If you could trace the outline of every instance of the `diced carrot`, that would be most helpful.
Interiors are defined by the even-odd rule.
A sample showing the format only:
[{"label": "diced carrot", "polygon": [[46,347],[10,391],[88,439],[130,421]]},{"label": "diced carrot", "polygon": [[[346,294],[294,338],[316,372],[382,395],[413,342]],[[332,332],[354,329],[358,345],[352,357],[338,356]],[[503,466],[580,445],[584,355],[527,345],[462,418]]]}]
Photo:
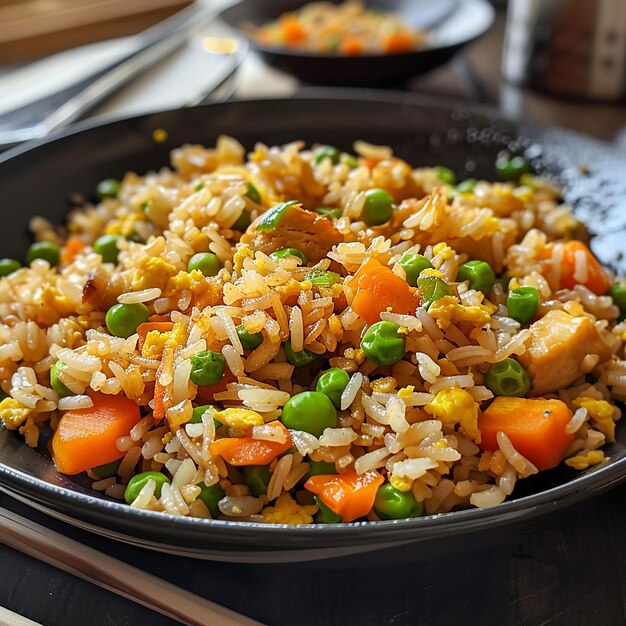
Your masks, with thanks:
[{"label": "diced carrot", "polygon": [[284,14],[279,20],[279,25],[281,29],[284,42],[288,44],[296,44],[302,42],[308,37],[305,29],[298,17],[292,14]]},{"label": "diced carrot", "polygon": [[148,321],[151,322],[169,322],[170,320],[170,316],[168,315],[161,315],[155,314],[150,316],[149,315]]},{"label": "diced carrot", "polygon": [[[290,434],[280,421],[267,423],[284,432],[286,439],[284,443],[258,439],[248,436],[243,437],[219,439],[210,445],[210,449],[213,454],[221,456],[228,464],[235,466],[262,465],[268,465],[279,455],[285,452],[293,446]],[[252,434],[250,429],[248,429],[248,435]]]},{"label": "diced carrot", "polygon": [[[554,288],[572,289],[576,285],[581,283],[597,295],[603,295],[608,291],[611,285],[610,279],[606,272],[590,250],[583,242],[576,240],[565,242],[548,243],[541,251],[539,258],[544,261],[542,272]],[[587,263],[586,278],[583,282],[576,279],[577,258],[581,259],[580,263]],[[558,273],[554,271],[552,259],[554,251],[561,260]],[[558,276],[558,284],[554,284],[554,276]]]},{"label": "diced carrot", "polygon": [[334,512],[340,516],[344,522],[349,522],[367,515],[372,509],[378,488],[384,481],[384,477],[374,470],[370,470],[360,475],[354,472],[344,474],[311,476],[306,482],[304,486],[307,490],[319,496],[323,503]]},{"label": "diced carrot", "polygon": [[371,170],[375,168],[383,159],[379,157],[366,157],[361,159],[361,163],[363,164]]},{"label": "diced carrot", "polygon": [[383,45],[384,52],[387,54],[406,52],[413,50],[415,45],[414,37],[409,32],[403,31],[402,31],[388,35],[385,39]]},{"label": "diced carrot", "polygon": [[168,392],[167,387],[161,384],[160,380],[161,376],[164,371],[173,367],[173,349],[166,346],[163,351],[161,362],[156,372],[154,390],[153,413],[154,420],[157,422],[164,418],[167,410],[170,406],[172,398]]},{"label": "diced carrot", "polygon": [[227,390],[227,384],[237,381],[237,377],[233,374],[228,367],[225,367],[223,376],[220,381],[212,385],[200,386],[197,389],[197,394],[195,399],[197,402],[208,403],[214,402],[214,395]]},{"label": "diced carrot", "polygon": [[140,411],[136,403],[122,394],[116,395],[109,395],[101,393],[92,393],[93,407],[66,411],[61,418],[51,443],[52,457],[59,472],[72,475],[119,459],[123,454],[117,447],[116,442],[119,437],[127,436],[140,419]]},{"label": "diced carrot", "polygon": [[62,251],[61,256],[61,262],[66,265],[72,263],[77,255],[84,249],[85,243],[81,240],[75,237],[70,237],[67,241]]},{"label": "diced carrot", "polygon": [[516,450],[534,464],[541,471],[557,466],[574,439],[574,434],[565,434],[565,428],[573,414],[563,402],[555,399],[533,398],[532,399],[500,396],[495,399],[484,412],[479,415],[478,426],[481,433],[481,447],[485,450],[498,450],[497,433],[501,431],[508,436]]},{"label": "diced carrot", "polygon": [[361,40],[355,37],[346,37],[340,42],[339,47],[340,52],[345,55],[351,56],[355,56],[362,55],[364,51],[364,46]]},{"label": "diced carrot", "polygon": [[137,347],[141,352],[147,336],[149,332],[155,330],[161,333],[171,331],[174,325],[172,321],[165,321],[159,322],[153,321],[155,322],[146,322],[139,325],[136,330],[138,337]]},{"label": "diced carrot", "polygon": [[411,288],[407,283],[388,268],[373,258],[369,258],[359,269],[348,285],[356,292],[351,306],[355,313],[371,324],[380,320],[380,313],[389,309],[394,313],[414,315],[419,303],[417,290]]}]

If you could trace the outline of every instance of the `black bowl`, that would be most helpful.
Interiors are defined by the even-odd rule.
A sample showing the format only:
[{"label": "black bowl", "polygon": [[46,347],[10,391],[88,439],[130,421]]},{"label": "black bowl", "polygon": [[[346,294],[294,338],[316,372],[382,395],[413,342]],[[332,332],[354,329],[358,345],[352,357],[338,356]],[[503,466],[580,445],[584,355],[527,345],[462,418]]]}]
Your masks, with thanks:
[{"label": "black bowl", "polygon": [[[355,138],[391,145],[398,155],[419,166],[445,163],[456,171],[460,179],[469,176],[494,178],[494,159],[503,147],[526,155],[537,170],[567,185],[566,198],[598,234],[591,246],[605,262],[616,261],[626,242],[626,180],[617,173],[626,171],[626,157],[604,144],[564,130],[510,122],[487,109],[401,94],[326,90],[285,100],[234,102],[153,114],[110,122],[85,122],[43,141],[20,147],[0,157],[0,193],[6,226],[0,234],[3,255],[21,258],[28,243],[27,223],[36,214],[61,223],[68,208],[67,199],[75,191],[89,197],[99,180],[131,170],[142,172],[164,166],[173,147],[190,142],[213,144],[219,133],[234,135],[249,149],[257,140],[274,145],[298,139],[332,144],[349,151]],[[428,558],[450,549],[492,541],[498,532],[604,491],[626,478],[626,427],[618,424],[617,441],[606,448],[610,461],[580,474],[563,466],[519,482],[512,500],[488,509],[472,509],[410,520],[293,527],[182,518],[133,509],[91,491],[87,478],[59,475],[44,450],[31,450],[17,435],[0,428],[0,488],[26,502],[91,530],[139,545],[198,557],[227,560],[264,561],[316,559],[407,545],[397,552]],[[168,131],[168,142],[155,145],[151,134],[159,127]]]},{"label": "black bowl", "polygon": [[430,70],[450,60],[460,49],[486,32],[493,22],[494,9],[484,0],[370,0],[366,5],[400,15],[404,21],[412,27],[429,30],[430,41],[426,48],[410,52],[386,55],[343,56],[309,53],[282,47],[262,45],[253,37],[241,30],[242,23],[247,22],[258,26],[275,19],[284,12],[297,10],[305,4],[306,0],[245,0],[223,11],[220,16],[224,22],[248,37],[252,45],[270,65],[296,76],[304,82],[323,85],[368,86],[394,84]]}]

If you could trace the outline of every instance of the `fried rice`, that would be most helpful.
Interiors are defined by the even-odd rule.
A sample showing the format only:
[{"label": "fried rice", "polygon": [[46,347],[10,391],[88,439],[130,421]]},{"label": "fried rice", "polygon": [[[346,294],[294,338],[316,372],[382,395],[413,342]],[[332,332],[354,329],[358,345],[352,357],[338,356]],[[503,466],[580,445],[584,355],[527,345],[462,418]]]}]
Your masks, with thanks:
[{"label": "fried rice", "polygon": [[[491,367],[512,358],[525,367],[532,381],[525,400],[558,402],[567,418],[548,453],[579,471],[607,461],[601,447],[612,440],[621,411],[616,402],[626,399],[625,326],[617,302],[589,286],[596,262],[589,254],[574,254],[573,282],[563,280],[563,243],[582,231],[554,184],[530,173],[515,182],[476,181],[467,192],[442,179],[440,168],[414,168],[387,148],[356,141],[353,154],[318,159],[319,149],[297,141],[280,147],[257,144],[249,154],[234,138],[220,137],[214,149],[191,144],[172,151],[171,167],[142,175],[127,173],[116,196],[75,208],[62,229],[38,217],[30,223],[36,239],[61,246],[61,262],[57,267],[40,258],[0,279],[0,384],[6,396],[0,404],[0,419],[33,447],[56,432],[68,415],[89,417],[97,398],[120,396],[139,407],[137,418],[116,440],[109,476],[85,461],[94,489],[123,500],[129,481],[146,472],[157,472],[163,480],[146,475],[130,502],[133,507],[203,518],[299,524],[326,520],[319,507],[327,507],[343,521],[380,519],[374,499],[383,484],[411,497],[429,514],[499,504],[513,493],[516,482],[542,470],[542,463],[516,449],[514,429],[500,428],[489,446],[480,430],[495,396],[485,379]],[[376,263],[380,282],[408,279],[400,259],[406,254],[422,254],[432,266],[422,273],[446,284],[448,294],[428,304],[417,286],[402,287],[415,301],[408,309],[383,301],[371,320],[355,302],[375,301],[377,290],[359,281],[368,263]],[[317,433],[282,425],[284,407],[293,397],[313,389],[328,367],[348,373],[332,425]],[[405,355],[388,366],[375,361],[362,346],[365,332],[380,321],[394,325],[405,342]],[[107,329],[106,313],[117,304],[147,306],[153,330],[120,338]],[[522,324],[508,314],[507,293],[524,286],[536,288],[540,299],[534,319]],[[209,350],[223,358],[224,372],[218,384],[198,385],[191,380],[194,357]],[[385,189],[394,202],[391,218],[374,227],[362,221],[368,190]],[[485,294],[457,276],[467,260],[485,260],[499,278]],[[272,452],[259,464],[252,455],[242,463],[221,450],[251,441]],[[209,251],[217,256],[222,268],[212,277],[188,268],[192,255]],[[106,264],[92,246],[104,234],[119,235],[117,262]],[[247,480],[246,467],[264,465],[267,479],[263,494]],[[351,515],[339,500],[362,489],[361,509]],[[202,490],[217,485],[222,489],[212,515]],[[51,384],[50,371],[61,361],[59,380],[69,393],[59,394]],[[329,463],[323,483],[311,479],[312,463]],[[244,348],[238,329],[261,338],[256,348]],[[273,254],[288,247],[303,251],[307,263],[294,256]],[[209,406],[200,419],[192,420],[194,407]],[[559,324],[572,328],[563,335],[550,335]],[[278,217],[273,228],[262,230],[270,214]],[[306,363],[294,361],[293,353],[309,355]],[[294,213],[286,223],[279,206]],[[315,281],[329,271],[337,280]],[[319,207],[338,209],[325,218]],[[561,363],[573,363],[574,370],[562,372]],[[618,280],[602,269],[607,284]]]}]

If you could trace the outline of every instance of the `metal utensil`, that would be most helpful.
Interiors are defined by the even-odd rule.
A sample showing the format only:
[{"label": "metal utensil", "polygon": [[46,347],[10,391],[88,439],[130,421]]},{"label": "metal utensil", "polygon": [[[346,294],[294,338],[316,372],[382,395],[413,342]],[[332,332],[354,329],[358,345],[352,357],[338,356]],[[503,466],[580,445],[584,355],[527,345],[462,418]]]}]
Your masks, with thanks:
[{"label": "metal utensil", "polygon": [[189,35],[209,22],[217,12],[216,8],[205,4],[195,3],[189,7],[138,35],[138,44],[135,50],[80,81],[37,101],[0,115],[0,146],[8,147],[26,140],[43,137],[53,130],[76,120],[85,113],[132,78],[180,47],[188,40]]},{"label": "metal utensil", "polygon": [[212,602],[78,542],[12,512],[0,507],[0,542],[144,606],[179,622],[193,626],[204,626],[208,624],[218,624],[222,626],[260,626],[258,622]]}]

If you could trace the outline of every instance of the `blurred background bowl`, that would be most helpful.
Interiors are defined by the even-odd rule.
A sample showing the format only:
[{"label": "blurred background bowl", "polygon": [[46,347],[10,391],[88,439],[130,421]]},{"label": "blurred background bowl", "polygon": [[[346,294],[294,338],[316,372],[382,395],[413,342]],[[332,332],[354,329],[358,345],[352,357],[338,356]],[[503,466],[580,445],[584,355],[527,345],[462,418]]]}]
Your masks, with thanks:
[{"label": "blurred background bowl", "polygon": [[283,13],[297,10],[306,4],[307,0],[245,0],[224,10],[219,16],[227,25],[249,38],[251,44],[269,64],[293,75],[305,82],[313,84],[355,86],[393,85],[430,70],[448,61],[462,48],[485,33],[492,24],[494,17],[493,7],[485,0],[371,0],[366,3],[367,7],[394,13],[412,28],[427,30],[429,34],[429,42],[426,48],[404,53],[377,55],[346,56],[323,54],[283,47],[264,45],[241,29],[244,23],[251,23],[258,26],[276,19]]}]

